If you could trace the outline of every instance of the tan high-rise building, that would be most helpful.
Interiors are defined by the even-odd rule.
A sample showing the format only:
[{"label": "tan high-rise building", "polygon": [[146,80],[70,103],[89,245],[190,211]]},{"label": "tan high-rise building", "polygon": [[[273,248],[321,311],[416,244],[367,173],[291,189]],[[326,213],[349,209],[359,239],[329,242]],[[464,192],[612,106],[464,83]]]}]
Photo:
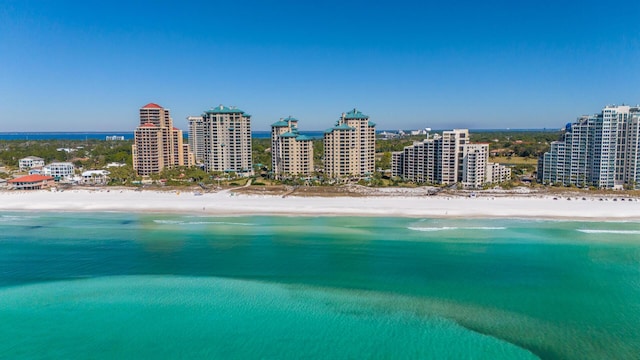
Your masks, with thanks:
[{"label": "tan high-rise building", "polygon": [[193,166],[193,155],[189,150],[188,144],[183,144],[182,131],[174,127],[172,119],[168,110],[154,103],[149,103],[140,109],[140,122],[134,133],[134,144],[132,145],[133,165],[138,174],[143,176],[158,173],[165,168],[171,168],[175,166]]},{"label": "tan high-rise building", "polygon": [[368,116],[355,109],[347,113],[343,113],[340,119],[336,122],[335,126],[325,131],[324,138],[324,161],[325,175],[334,178],[346,176],[363,176],[372,175],[375,170],[375,123],[370,121]]},{"label": "tan high-rise building", "polygon": [[271,138],[272,170],[275,178],[281,179],[289,175],[304,175],[308,176],[312,174],[314,169],[313,156],[313,147],[312,138],[299,134],[297,125],[299,120],[289,117],[271,125]]},{"label": "tan high-rise building", "polygon": [[192,132],[195,137],[194,142],[198,147],[203,149],[203,162],[207,171],[234,172],[243,175],[253,175],[252,163],[251,116],[236,108],[220,105],[203,113],[201,128]]}]

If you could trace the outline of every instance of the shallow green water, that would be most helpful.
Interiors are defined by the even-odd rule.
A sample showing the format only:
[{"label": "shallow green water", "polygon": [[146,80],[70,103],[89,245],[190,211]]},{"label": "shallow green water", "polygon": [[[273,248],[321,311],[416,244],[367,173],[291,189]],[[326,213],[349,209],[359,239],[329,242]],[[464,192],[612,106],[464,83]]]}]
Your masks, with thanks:
[{"label": "shallow green water", "polygon": [[0,340],[0,357],[115,358],[167,357],[202,358],[456,358],[517,359],[531,357],[571,359],[635,359],[640,352],[640,224],[635,222],[580,222],[509,220],[453,220],[334,217],[202,217],[150,214],[0,213]]}]

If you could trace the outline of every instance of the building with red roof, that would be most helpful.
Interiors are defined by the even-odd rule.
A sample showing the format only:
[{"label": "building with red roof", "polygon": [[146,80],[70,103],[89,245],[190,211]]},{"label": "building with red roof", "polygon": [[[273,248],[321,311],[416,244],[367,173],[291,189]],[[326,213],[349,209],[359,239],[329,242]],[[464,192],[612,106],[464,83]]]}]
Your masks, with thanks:
[{"label": "building with red roof", "polygon": [[154,103],[150,103],[141,108],[144,109],[163,109],[162,106],[159,105]]},{"label": "building with red roof", "polygon": [[16,190],[38,190],[48,188],[55,185],[54,178],[50,176],[36,175],[28,175],[9,180],[8,183],[8,188]]},{"label": "building with red roof", "polygon": [[133,165],[138,174],[143,176],[160,173],[165,167],[170,168],[176,166],[192,166],[194,162],[193,157],[188,144],[184,144],[182,131],[173,126],[173,122],[169,110],[155,103],[150,103],[140,108],[139,112],[140,120],[139,124],[134,133],[134,144],[132,145]]}]

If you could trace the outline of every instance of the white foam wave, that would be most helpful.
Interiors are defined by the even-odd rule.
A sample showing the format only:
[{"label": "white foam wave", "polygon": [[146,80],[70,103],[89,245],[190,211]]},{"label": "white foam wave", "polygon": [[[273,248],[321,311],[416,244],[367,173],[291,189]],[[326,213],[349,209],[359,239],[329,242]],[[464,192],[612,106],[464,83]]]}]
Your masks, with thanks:
[{"label": "white foam wave", "polygon": [[577,231],[590,234],[640,234],[640,230],[603,230],[583,229],[577,229]]},{"label": "white foam wave", "polygon": [[248,223],[229,222],[209,221],[191,221],[169,220],[153,220],[153,222],[159,224],[182,225],[225,225],[248,226],[252,226],[256,224]]},{"label": "white foam wave", "polygon": [[24,221],[34,219],[38,217],[34,216],[30,216],[10,215],[1,215],[0,218],[0,222],[11,222]]},{"label": "white foam wave", "polygon": [[504,230],[507,228],[505,227],[408,227],[409,230],[428,232],[440,231],[455,230]]},{"label": "white foam wave", "polygon": [[441,231],[450,230],[454,230],[459,229],[456,227],[408,227],[409,230],[419,231],[428,232]]}]

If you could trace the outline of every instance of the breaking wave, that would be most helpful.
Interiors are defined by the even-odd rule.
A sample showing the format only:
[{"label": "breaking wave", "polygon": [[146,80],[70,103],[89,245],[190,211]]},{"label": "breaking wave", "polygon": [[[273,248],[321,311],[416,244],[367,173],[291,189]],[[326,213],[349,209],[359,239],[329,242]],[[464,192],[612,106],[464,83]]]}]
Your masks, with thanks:
[{"label": "breaking wave", "polygon": [[253,226],[256,224],[248,223],[229,222],[213,221],[192,221],[170,220],[153,220],[153,222],[159,224],[182,225],[223,225],[246,226]]},{"label": "breaking wave", "polygon": [[504,230],[508,228],[504,227],[408,227],[409,230],[427,232],[443,231],[452,230]]},{"label": "breaking wave", "polygon": [[632,235],[640,234],[640,230],[606,230],[584,229],[578,229],[576,230],[583,233],[594,234],[619,234]]}]

